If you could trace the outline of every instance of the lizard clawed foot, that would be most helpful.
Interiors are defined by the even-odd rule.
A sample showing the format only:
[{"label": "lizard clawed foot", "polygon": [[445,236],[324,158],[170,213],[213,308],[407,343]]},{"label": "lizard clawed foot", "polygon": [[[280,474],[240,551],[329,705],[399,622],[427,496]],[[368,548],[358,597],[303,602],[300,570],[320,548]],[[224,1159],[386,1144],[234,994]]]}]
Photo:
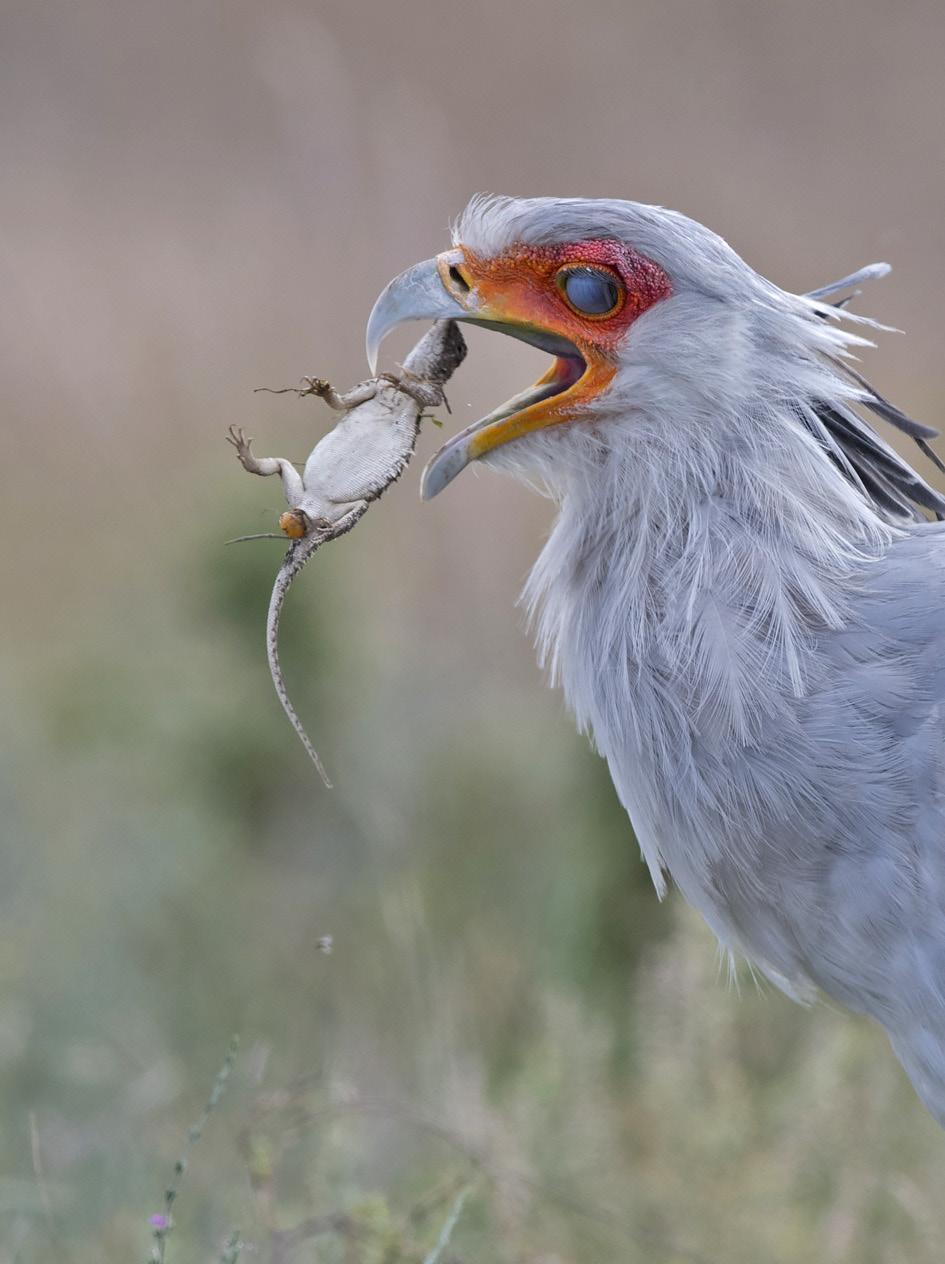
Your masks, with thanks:
[{"label": "lizard clawed foot", "polygon": [[319,377],[307,376],[303,376],[301,380],[303,387],[298,394],[305,395],[313,394],[323,398],[333,393],[333,389],[328,381]]},{"label": "lizard clawed foot", "polygon": [[230,425],[225,440],[235,448],[238,458],[245,469],[251,472],[256,472],[257,461],[251,450],[252,438],[246,436],[241,427]]},{"label": "lizard clawed foot", "polygon": [[[302,384],[298,391],[300,398],[305,396],[314,395],[319,398],[335,411],[342,412],[362,401],[362,397],[357,390],[343,394],[339,393],[327,380],[318,377],[306,376],[301,379]],[[373,390],[369,394],[363,395],[363,399],[370,398]]]}]

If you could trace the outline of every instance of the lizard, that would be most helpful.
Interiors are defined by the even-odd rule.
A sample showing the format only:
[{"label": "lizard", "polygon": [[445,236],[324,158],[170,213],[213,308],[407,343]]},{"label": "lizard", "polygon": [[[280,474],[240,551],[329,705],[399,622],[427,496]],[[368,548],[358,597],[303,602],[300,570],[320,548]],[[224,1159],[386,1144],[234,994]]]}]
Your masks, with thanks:
[{"label": "lizard", "polygon": [[466,344],[454,321],[437,321],[407,356],[399,374],[380,374],[340,394],[323,378],[305,377],[298,395],[316,395],[341,416],[335,426],[315,445],[301,473],[290,461],[279,457],[257,457],[252,450],[252,441],[239,426],[230,426],[227,437],[245,471],[264,477],[279,474],[289,509],[280,516],[280,529],[291,541],[273,584],[266,624],[267,657],[276,694],[288,718],[327,788],[332,786],[326,770],[288,694],[280,664],[278,644],[281,613],[291,584],[320,545],[349,532],[379,497],[402,474],[414,452],[424,410],[446,404],[444,385],[466,355]]}]

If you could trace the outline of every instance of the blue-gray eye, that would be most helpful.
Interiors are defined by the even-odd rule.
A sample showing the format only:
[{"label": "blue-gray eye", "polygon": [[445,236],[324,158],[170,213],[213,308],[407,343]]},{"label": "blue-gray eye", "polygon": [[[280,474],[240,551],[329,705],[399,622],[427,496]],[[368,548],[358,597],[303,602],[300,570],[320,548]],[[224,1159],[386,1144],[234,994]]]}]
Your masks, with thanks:
[{"label": "blue-gray eye", "polygon": [[608,315],[616,309],[620,301],[621,291],[617,280],[611,273],[592,267],[579,267],[563,270],[559,277],[559,284],[570,306],[580,313],[597,316]]}]

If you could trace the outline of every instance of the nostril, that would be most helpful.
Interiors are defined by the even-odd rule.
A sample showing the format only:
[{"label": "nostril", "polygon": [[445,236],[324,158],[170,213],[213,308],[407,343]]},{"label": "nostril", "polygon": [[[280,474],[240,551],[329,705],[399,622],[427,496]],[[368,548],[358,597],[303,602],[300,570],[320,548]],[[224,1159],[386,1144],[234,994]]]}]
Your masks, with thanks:
[{"label": "nostril", "polygon": [[448,274],[451,281],[457,289],[462,293],[468,293],[471,287],[468,281],[458,266],[452,264],[448,270]]}]

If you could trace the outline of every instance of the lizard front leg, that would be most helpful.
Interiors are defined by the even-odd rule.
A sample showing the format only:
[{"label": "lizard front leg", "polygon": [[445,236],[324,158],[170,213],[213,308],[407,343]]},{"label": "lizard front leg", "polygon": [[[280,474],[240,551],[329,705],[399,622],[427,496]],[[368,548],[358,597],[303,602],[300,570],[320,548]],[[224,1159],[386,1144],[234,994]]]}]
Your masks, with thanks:
[{"label": "lizard front leg", "polygon": [[305,495],[301,476],[290,462],[282,458],[259,458],[254,455],[251,448],[252,439],[246,436],[240,427],[230,426],[226,437],[228,442],[236,449],[237,456],[244,469],[251,473],[262,476],[280,475],[286,500],[294,510],[298,507]]},{"label": "lizard front leg", "polygon": [[371,399],[376,395],[377,387],[373,382],[363,383],[344,393],[340,393],[325,379],[307,376],[302,378],[305,388],[299,392],[302,396],[312,394],[318,396],[335,411],[344,412]]},{"label": "lizard front leg", "polygon": [[420,377],[404,366],[399,366],[400,373],[382,373],[380,377],[391,383],[395,387],[412,398],[420,408],[436,407],[446,403],[446,397],[441,385]]}]

